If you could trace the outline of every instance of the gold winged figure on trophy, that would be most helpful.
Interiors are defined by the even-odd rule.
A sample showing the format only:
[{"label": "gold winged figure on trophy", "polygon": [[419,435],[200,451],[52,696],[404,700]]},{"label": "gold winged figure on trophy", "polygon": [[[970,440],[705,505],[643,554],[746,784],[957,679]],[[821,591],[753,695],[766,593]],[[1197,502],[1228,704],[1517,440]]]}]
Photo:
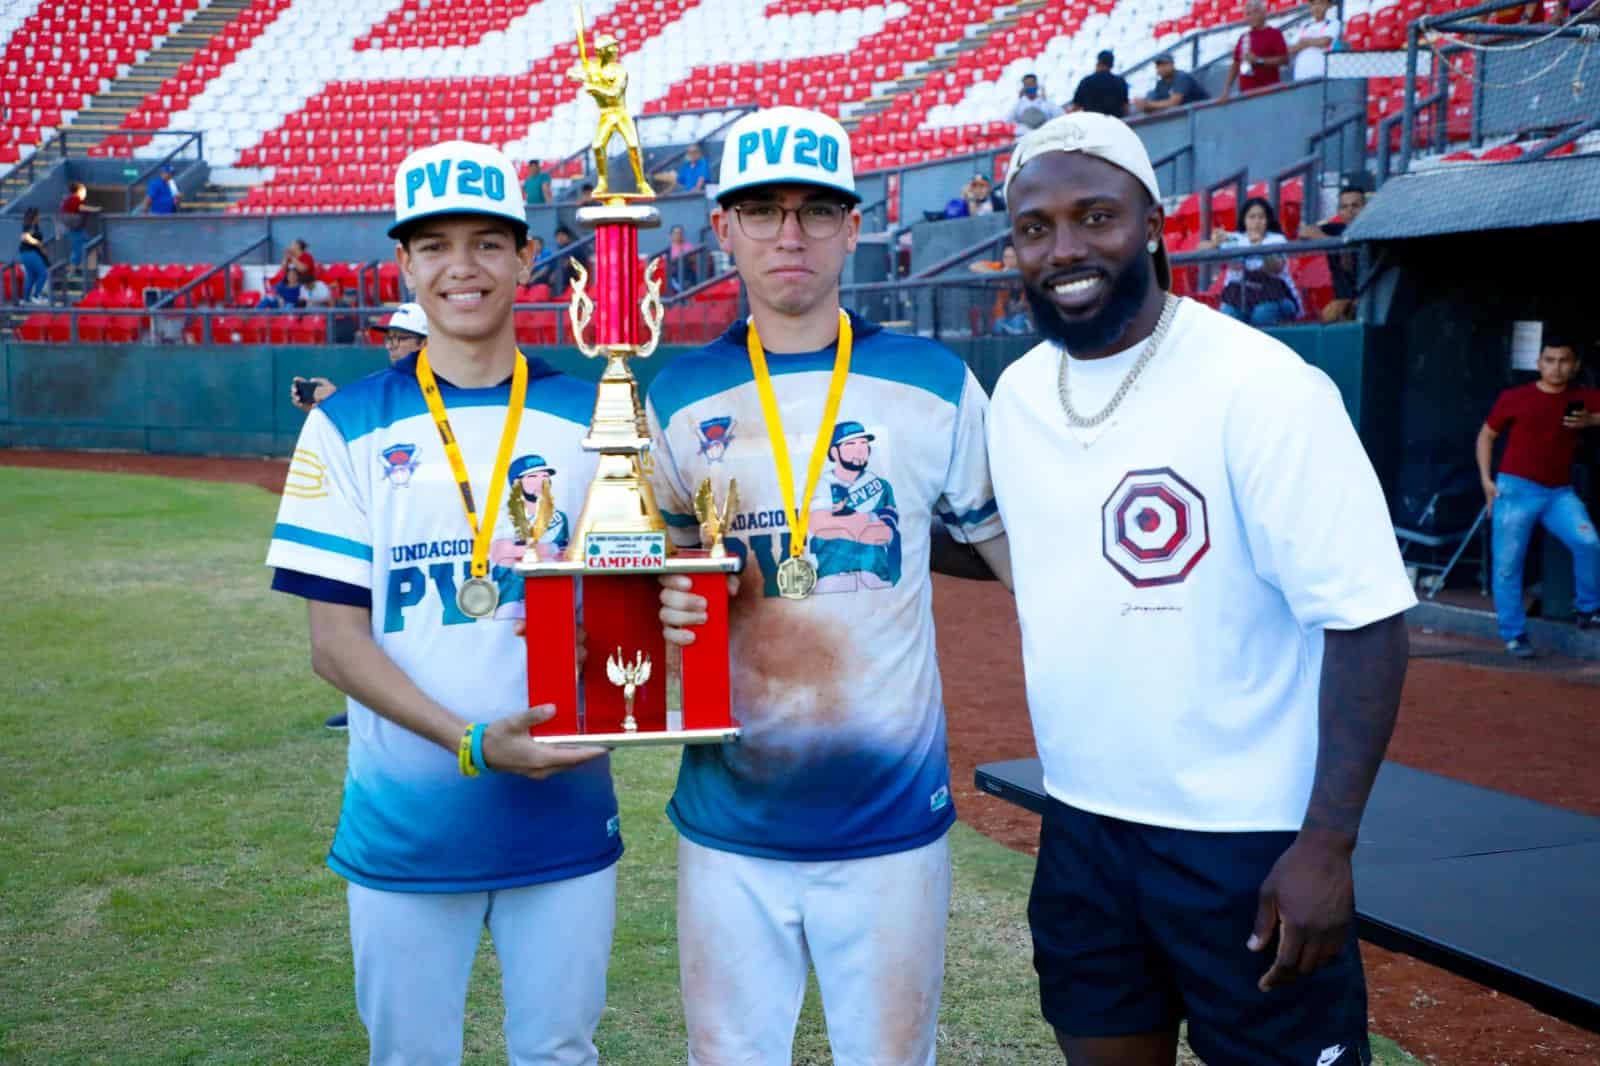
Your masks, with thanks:
[{"label": "gold winged figure on trophy", "polygon": [[711,482],[708,478],[702,481],[695,494],[694,505],[701,532],[701,543],[709,547],[711,558],[723,558],[728,554],[723,541],[738,507],[737,479],[730,479],[726,497],[720,512],[717,507]]},{"label": "gold winged figure on trophy", "polygon": [[620,646],[614,655],[607,658],[607,675],[610,683],[624,689],[625,707],[624,732],[637,732],[637,724],[634,714],[634,703],[637,689],[648,681],[651,675],[651,661],[642,651],[637,653],[633,662],[628,662]]}]

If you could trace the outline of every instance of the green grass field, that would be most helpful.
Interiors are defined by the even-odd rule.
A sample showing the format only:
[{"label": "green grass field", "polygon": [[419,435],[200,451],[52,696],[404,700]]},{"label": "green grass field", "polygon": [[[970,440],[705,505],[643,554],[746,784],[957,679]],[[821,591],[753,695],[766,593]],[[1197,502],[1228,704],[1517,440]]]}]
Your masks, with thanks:
[{"label": "green grass field", "polygon": [[[342,699],[309,673],[302,605],[268,590],[262,561],[277,499],[256,488],[137,477],[0,468],[0,494],[10,518],[0,529],[0,676],[5,677],[0,758],[0,1063],[12,1066],[364,1062],[366,1040],[355,1013],[342,886],[322,863],[338,810],[344,741],[320,726]],[[957,1065],[1061,1062],[1037,1010],[1024,908],[1032,862],[961,826],[954,834],[955,887],[940,1038],[942,1061]],[[607,1009],[598,1037],[603,1061],[643,1066],[684,1062],[673,922],[673,834],[662,812],[676,763],[673,751],[639,751],[614,757],[626,841]],[[486,950],[473,979],[466,1062],[500,1063],[498,975]],[[813,989],[796,1043],[796,1063],[830,1061]],[[1380,1040],[1378,1063],[1410,1061],[1392,1044]]]}]

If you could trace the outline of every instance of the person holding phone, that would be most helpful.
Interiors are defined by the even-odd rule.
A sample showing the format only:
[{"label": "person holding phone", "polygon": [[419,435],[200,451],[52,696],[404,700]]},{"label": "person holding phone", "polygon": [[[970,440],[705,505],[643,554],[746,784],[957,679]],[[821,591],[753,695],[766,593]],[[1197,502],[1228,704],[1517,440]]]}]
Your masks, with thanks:
[{"label": "person holding phone", "polygon": [[[1512,657],[1531,658],[1537,653],[1527,636],[1522,581],[1525,558],[1534,528],[1540,524],[1567,546],[1574,559],[1576,624],[1582,629],[1600,626],[1600,540],[1593,520],[1571,483],[1571,469],[1577,454],[1581,431],[1600,426],[1600,390],[1575,386],[1573,381],[1581,365],[1576,345],[1566,338],[1547,337],[1537,360],[1538,380],[1501,392],[1476,439],[1476,459],[1492,524],[1492,586],[1499,633]],[[1497,475],[1491,472],[1494,442],[1502,435],[1508,435]]]},{"label": "person holding phone", "polygon": [[1019,136],[1062,114],[1062,108],[1048,99],[1043,90],[1036,75],[1028,72],[1022,77],[1017,99],[1009,116]]},{"label": "person holding phone", "polygon": [[[372,327],[372,333],[383,332],[382,342],[386,347],[390,363],[394,364],[418,351],[428,339],[428,320],[420,305],[415,303],[407,303],[399,306],[386,324]],[[292,379],[290,399],[293,406],[306,413],[333,394],[338,387],[326,377],[316,376],[308,377],[296,376]],[[337,728],[330,719],[330,728]]]}]

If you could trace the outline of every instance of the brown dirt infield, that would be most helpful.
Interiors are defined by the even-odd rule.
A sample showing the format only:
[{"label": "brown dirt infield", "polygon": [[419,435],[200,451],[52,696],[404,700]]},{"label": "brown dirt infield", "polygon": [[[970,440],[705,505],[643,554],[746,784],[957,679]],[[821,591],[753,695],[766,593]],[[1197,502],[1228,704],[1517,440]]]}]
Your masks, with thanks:
[{"label": "brown dirt infield", "polygon": [[281,493],[287,468],[286,460],[267,458],[222,458],[154,455],[138,453],[42,451],[0,448],[0,466],[23,466],[56,469],[77,469],[107,472],[143,474],[200,480],[254,484],[274,493]]},{"label": "brown dirt infield", "polygon": [[[1600,776],[1595,770],[1600,671],[1580,663],[1537,670],[1503,668],[1487,646],[1414,632],[1412,661],[1390,757],[1405,764],[1590,814],[1600,814]],[[997,586],[936,577],[934,601],[947,706],[954,791],[963,820],[1005,845],[1031,853],[1036,851],[1038,818],[975,790],[972,776],[977,763],[1034,755],[1022,681],[1018,629],[1010,597]],[[1600,1062],[1600,1038],[1558,1021],[1514,1000],[1405,957],[1363,945],[1370,989],[1371,1026],[1425,1061],[1447,1066],[1571,1066]],[[0,465],[113,471],[255,484],[274,492],[280,490],[286,465],[282,460],[173,457],[112,453],[68,453],[0,449]]]}]

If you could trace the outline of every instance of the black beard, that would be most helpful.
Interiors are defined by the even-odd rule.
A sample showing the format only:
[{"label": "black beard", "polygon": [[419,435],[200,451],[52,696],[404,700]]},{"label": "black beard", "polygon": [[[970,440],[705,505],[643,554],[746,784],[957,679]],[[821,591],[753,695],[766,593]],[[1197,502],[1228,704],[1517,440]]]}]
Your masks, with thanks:
[{"label": "black beard", "polygon": [[1074,323],[1063,317],[1049,297],[1028,286],[1024,288],[1039,334],[1070,352],[1094,352],[1103,350],[1122,337],[1142,308],[1154,281],[1153,259],[1147,255],[1139,255],[1128,267],[1113,279],[1111,293],[1102,311],[1091,319]]},{"label": "black beard", "polygon": [[839,460],[839,465],[845,469],[852,472],[859,473],[863,471],[867,468],[868,462],[864,461],[858,463],[847,460],[842,457]]}]

